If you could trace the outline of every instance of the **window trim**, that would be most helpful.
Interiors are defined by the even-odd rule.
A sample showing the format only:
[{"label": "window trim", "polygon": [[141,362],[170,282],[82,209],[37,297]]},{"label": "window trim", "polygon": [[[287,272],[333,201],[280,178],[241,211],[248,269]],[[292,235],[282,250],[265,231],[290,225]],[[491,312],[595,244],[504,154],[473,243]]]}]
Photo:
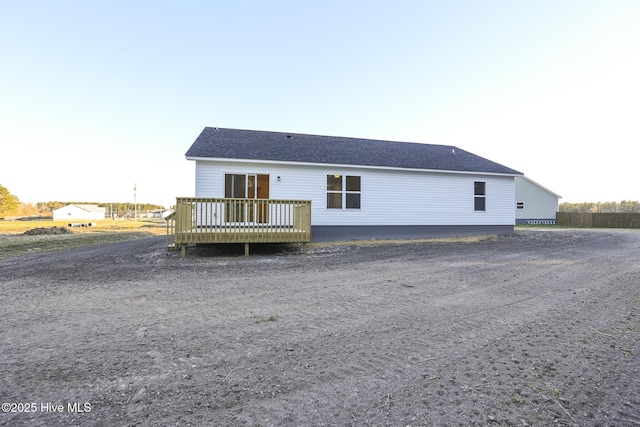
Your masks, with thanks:
[{"label": "window trim", "polygon": [[[362,180],[361,176],[357,175],[345,175],[344,184],[345,197],[345,201],[344,205],[346,210],[360,210],[362,205]],[[358,178],[358,190],[349,190],[348,182],[350,178]],[[358,207],[349,207],[349,195],[358,195]]]},{"label": "window trim", "polygon": [[[335,174],[326,174],[326,209],[337,210],[343,210],[344,202],[343,204],[344,194],[344,184],[343,186],[344,177],[343,175]],[[330,206],[330,195],[340,195],[339,206]],[[330,178],[332,177],[337,181],[332,184],[338,184],[337,180],[340,179],[339,184],[339,189],[330,189]]]},{"label": "window trim", "polygon": [[[326,174],[326,203],[325,207],[327,210],[354,211],[358,211],[362,209],[362,175],[331,174]],[[340,194],[340,206],[336,207],[330,206],[329,199],[329,195],[336,195]],[[358,178],[358,190],[349,190],[347,184],[348,178]],[[340,190],[329,189],[331,176],[336,179],[340,177]],[[358,207],[349,207],[348,201],[352,201],[349,195],[356,195],[358,201],[357,203]]]},{"label": "window trim", "polygon": [[[474,181],[474,212],[486,212],[486,198],[487,188],[486,181]],[[482,184],[481,189],[479,184]]]}]

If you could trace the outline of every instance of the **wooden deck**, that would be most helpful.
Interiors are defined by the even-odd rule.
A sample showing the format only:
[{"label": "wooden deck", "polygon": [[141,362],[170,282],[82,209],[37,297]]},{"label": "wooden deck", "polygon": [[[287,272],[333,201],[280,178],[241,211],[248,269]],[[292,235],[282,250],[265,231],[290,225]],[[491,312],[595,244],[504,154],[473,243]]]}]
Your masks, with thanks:
[{"label": "wooden deck", "polygon": [[249,199],[213,198],[177,198],[175,210],[167,219],[167,249],[172,250],[179,250],[184,257],[187,244],[210,243],[245,243],[245,255],[249,255],[249,243],[302,243],[306,252],[306,243],[311,242],[311,202],[294,200]]}]

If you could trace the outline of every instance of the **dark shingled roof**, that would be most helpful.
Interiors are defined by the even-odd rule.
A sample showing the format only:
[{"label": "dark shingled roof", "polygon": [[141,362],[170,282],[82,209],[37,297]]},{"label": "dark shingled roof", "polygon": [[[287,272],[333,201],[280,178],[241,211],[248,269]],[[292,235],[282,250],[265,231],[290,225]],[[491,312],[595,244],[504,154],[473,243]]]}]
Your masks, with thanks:
[{"label": "dark shingled roof", "polygon": [[280,162],[297,162],[323,164],[347,165],[471,172],[516,175],[522,175],[522,173],[466,151],[450,146],[427,144],[301,134],[206,127],[186,153],[186,158],[212,158],[262,160]]}]

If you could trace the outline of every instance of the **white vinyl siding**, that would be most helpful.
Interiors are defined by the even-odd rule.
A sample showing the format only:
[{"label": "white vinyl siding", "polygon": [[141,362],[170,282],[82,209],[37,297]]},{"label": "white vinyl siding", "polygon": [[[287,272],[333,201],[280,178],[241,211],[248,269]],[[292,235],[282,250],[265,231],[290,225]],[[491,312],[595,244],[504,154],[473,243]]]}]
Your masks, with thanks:
[{"label": "white vinyl siding", "polygon": [[517,219],[555,219],[558,208],[559,196],[558,196],[533,182],[523,177],[517,177],[515,180],[516,193],[518,202],[523,202],[525,208],[516,210],[515,214]]},{"label": "white vinyl siding", "polygon": [[[388,170],[352,167],[336,167],[317,165],[302,165],[270,164],[262,162],[227,162],[198,160],[196,171],[196,197],[224,197],[224,173],[254,173],[270,175],[270,199],[312,200],[312,225],[513,225],[515,221],[514,211],[515,193],[513,176],[445,173],[401,170]],[[361,176],[361,209],[327,209],[327,175]],[[474,181],[486,182],[486,211],[474,212]]]},{"label": "white vinyl siding", "polygon": [[224,197],[224,172],[220,176],[220,170],[213,167],[213,165],[207,162],[202,162],[198,161],[196,164],[196,174],[195,197]]}]

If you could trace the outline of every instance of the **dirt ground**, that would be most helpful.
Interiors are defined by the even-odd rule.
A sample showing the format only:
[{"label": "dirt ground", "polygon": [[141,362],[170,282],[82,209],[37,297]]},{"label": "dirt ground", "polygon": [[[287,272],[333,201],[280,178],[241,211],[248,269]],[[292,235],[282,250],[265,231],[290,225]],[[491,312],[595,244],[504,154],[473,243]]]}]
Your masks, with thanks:
[{"label": "dirt ground", "polygon": [[640,230],[518,229],[515,234],[475,242],[313,245],[305,256],[294,246],[252,247],[253,256],[242,257],[243,247],[190,247],[186,259],[164,250],[162,237],[14,257],[0,261],[0,377],[1,425],[48,426],[66,425],[99,426],[211,425],[230,426],[629,426],[640,425]]}]

